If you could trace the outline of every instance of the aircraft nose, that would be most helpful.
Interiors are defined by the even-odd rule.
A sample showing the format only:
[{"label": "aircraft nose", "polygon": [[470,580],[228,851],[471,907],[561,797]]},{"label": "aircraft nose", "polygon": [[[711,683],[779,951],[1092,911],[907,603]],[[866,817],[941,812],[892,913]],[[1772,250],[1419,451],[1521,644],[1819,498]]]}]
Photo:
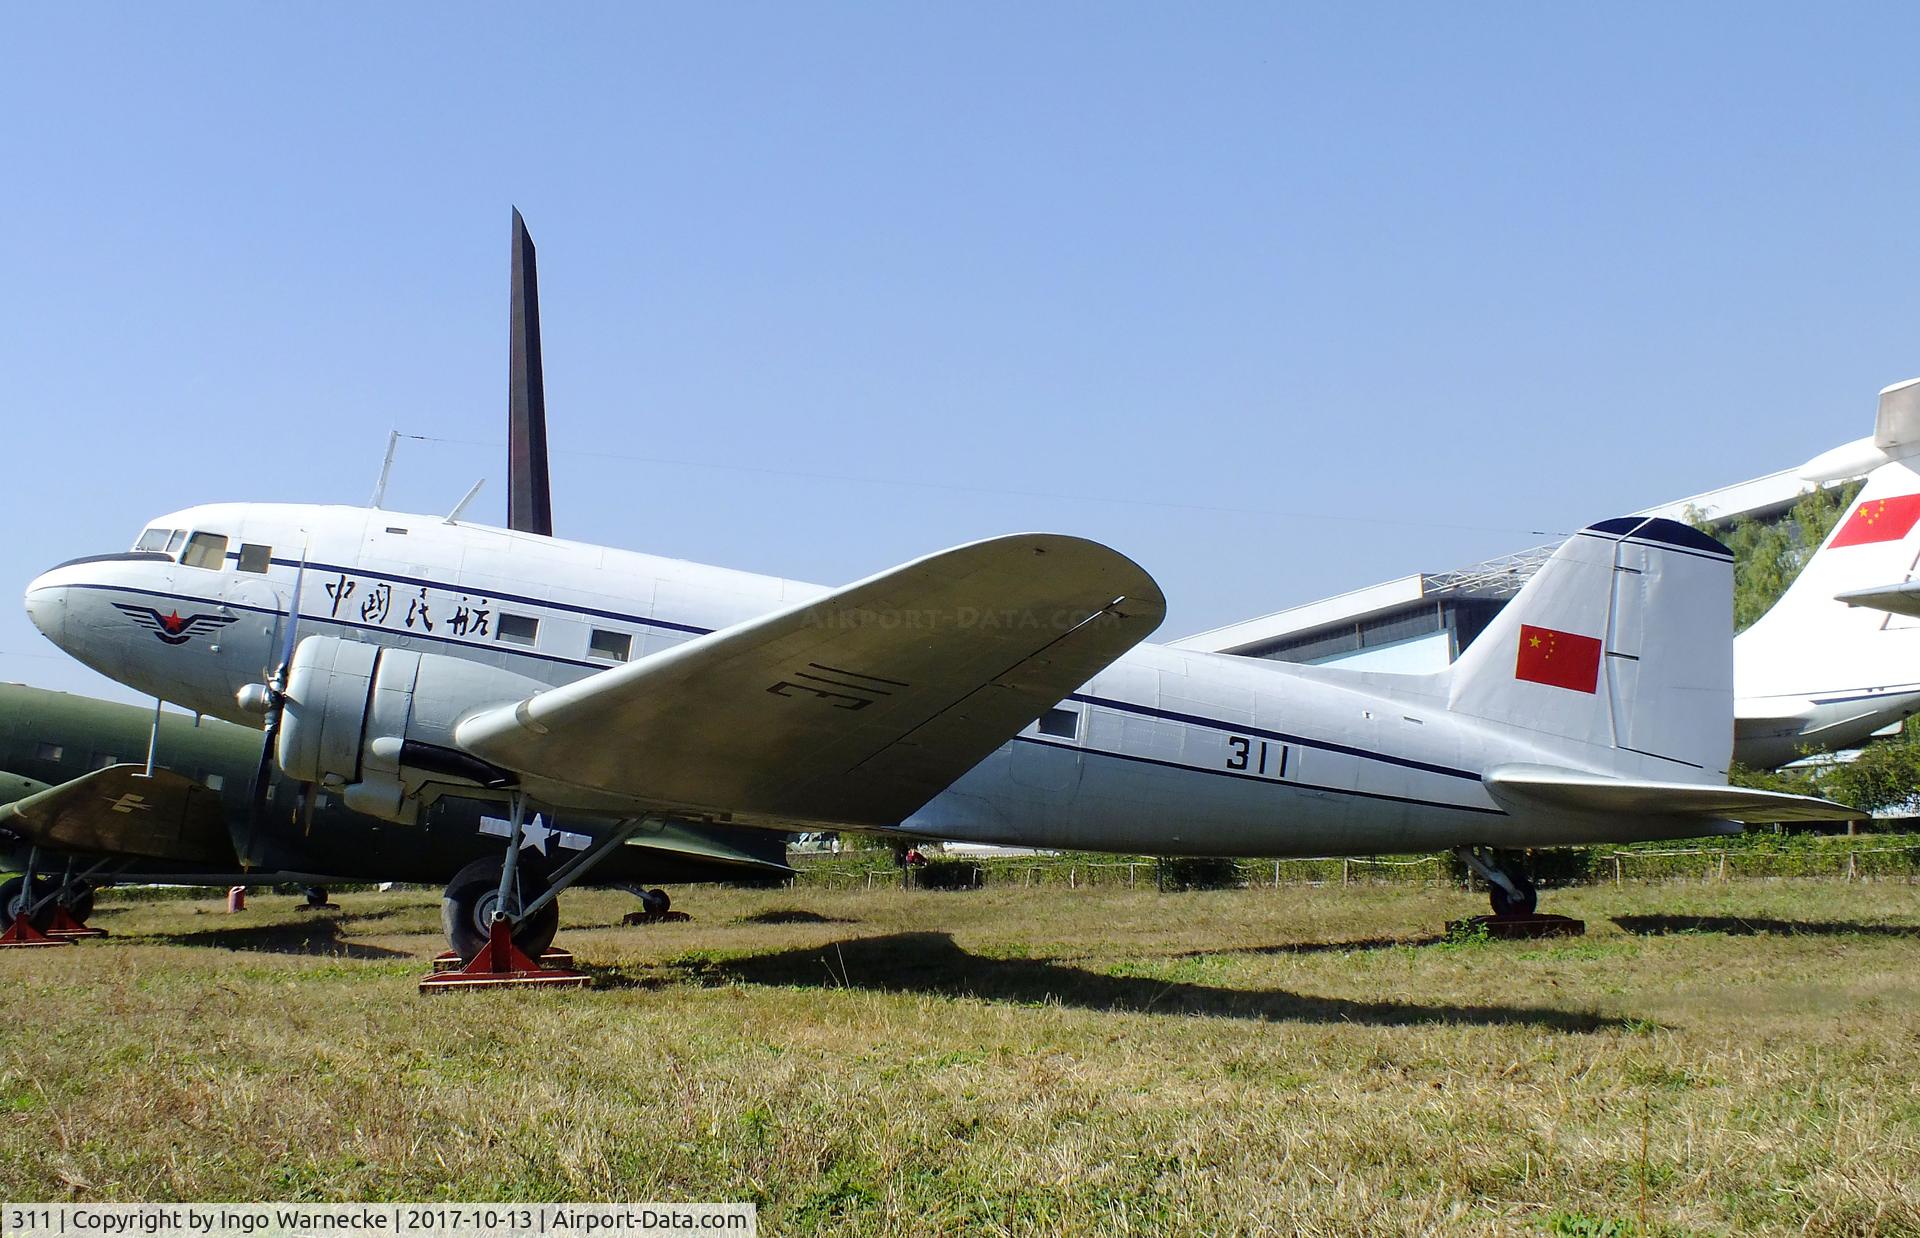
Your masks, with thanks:
[{"label": "aircraft nose", "polygon": [[63,569],[55,569],[38,577],[28,585],[25,595],[25,606],[31,622],[52,642],[64,648],[65,644],[69,582],[64,578]]}]

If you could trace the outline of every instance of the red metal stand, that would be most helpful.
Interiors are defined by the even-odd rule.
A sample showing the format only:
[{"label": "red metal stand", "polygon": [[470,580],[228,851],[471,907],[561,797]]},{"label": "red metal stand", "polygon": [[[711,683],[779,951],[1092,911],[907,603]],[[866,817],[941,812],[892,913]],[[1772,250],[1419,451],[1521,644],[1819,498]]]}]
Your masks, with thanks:
[{"label": "red metal stand", "polygon": [[42,932],[31,923],[29,916],[23,914],[15,917],[12,923],[0,936],[0,948],[26,948],[71,945],[71,941],[64,938],[51,937]]},{"label": "red metal stand", "polygon": [[1584,921],[1563,916],[1541,913],[1523,915],[1482,915],[1447,923],[1449,933],[1467,932],[1477,926],[1484,926],[1487,936],[1494,939],[1513,940],[1582,936],[1586,930]]},{"label": "red metal stand", "polygon": [[549,968],[536,963],[513,944],[509,925],[504,921],[495,921],[491,927],[488,941],[470,963],[456,970],[436,971],[419,982],[420,992],[433,992],[455,989],[499,987],[551,987],[568,988],[585,987],[591,978],[584,973],[564,968]]},{"label": "red metal stand", "polygon": [[[575,959],[573,953],[562,948],[549,946],[541,955],[541,966],[545,969],[572,969]],[[435,974],[460,971],[463,965],[457,952],[448,949],[435,956],[432,962],[432,969]]]},{"label": "red metal stand", "polygon": [[53,908],[49,925],[44,931],[46,936],[73,941],[80,939],[102,938],[109,935],[105,929],[89,926],[73,918],[68,909],[57,902]]}]

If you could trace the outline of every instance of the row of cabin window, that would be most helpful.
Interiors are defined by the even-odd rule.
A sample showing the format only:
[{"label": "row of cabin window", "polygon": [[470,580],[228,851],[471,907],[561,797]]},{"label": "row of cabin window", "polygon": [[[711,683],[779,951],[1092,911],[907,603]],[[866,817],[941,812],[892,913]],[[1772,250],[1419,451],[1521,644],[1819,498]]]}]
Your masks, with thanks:
[{"label": "row of cabin window", "polygon": [[[203,532],[193,533],[189,538],[186,531],[156,528],[145,531],[136,545],[135,550],[172,554],[184,547],[178,561],[184,566],[219,570],[224,565],[228,540],[225,535]],[[589,636],[589,657],[612,662],[627,662],[632,656],[632,634],[594,628]],[[539,619],[529,616],[501,612],[495,626],[495,640],[525,647],[537,646]],[[271,546],[242,542],[237,558],[237,570],[265,574],[271,565]]]},{"label": "row of cabin window", "polygon": [[[535,647],[538,642],[539,619],[504,611],[497,616],[494,635],[498,641],[525,647]],[[614,662],[625,662],[631,659],[633,636],[628,633],[596,628],[590,631],[588,650],[589,657]]]},{"label": "row of cabin window", "polygon": [[[60,763],[65,760],[65,745],[43,741],[36,744],[35,756],[38,760]],[[92,759],[91,769],[103,769],[126,763],[119,756],[112,754],[99,754]],[[211,790],[218,791],[224,787],[224,776],[218,773],[207,773],[202,776],[203,783]]]}]

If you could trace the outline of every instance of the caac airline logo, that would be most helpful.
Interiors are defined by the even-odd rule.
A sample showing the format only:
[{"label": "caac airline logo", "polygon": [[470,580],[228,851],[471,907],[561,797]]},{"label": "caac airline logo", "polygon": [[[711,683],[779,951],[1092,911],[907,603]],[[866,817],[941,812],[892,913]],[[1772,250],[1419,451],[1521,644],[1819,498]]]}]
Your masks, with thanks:
[{"label": "caac airline logo", "polygon": [[164,615],[152,608],[114,602],[114,607],[124,613],[137,625],[154,633],[159,640],[170,645],[183,645],[195,636],[216,632],[235,621],[238,617],[212,614],[198,614],[183,616],[175,609]]}]

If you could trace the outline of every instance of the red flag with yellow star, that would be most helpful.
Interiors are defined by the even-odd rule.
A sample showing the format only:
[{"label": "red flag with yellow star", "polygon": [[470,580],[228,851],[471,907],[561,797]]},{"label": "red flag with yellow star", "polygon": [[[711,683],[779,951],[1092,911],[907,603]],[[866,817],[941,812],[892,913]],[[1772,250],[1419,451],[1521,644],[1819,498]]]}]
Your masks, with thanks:
[{"label": "red flag with yellow star", "polygon": [[1840,528],[1828,548],[1836,548],[1904,539],[1920,519],[1920,493],[1865,501],[1859,504]]},{"label": "red flag with yellow star", "polygon": [[1599,639],[1552,629],[1521,624],[1515,676],[1519,679],[1591,694],[1596,692],[1602,645]]}]

